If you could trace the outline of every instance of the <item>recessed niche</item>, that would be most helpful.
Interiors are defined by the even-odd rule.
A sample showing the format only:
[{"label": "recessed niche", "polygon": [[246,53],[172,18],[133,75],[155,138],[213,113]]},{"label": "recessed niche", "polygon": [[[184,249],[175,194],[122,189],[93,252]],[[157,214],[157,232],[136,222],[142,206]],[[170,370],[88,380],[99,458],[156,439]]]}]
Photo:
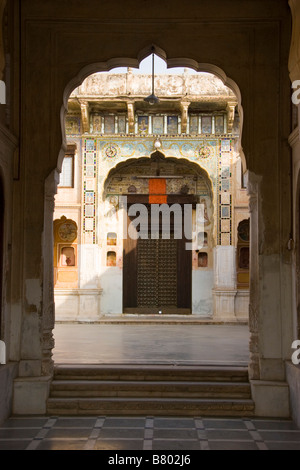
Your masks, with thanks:
[{"label": "recessed niche", "polygon": [[249,247],[241,247],[239,253],[239,268],[244,269],[249,269]]},{"label": "recessed niche", "polygon": [[110,251],[107,254],[107,266],[110,267],[115,267],[116,265],[116,252]]},{"label": "recessed niche", "polygon": [[75,266],[76,263],[75,258],[75,251],[73,247],[63,247],[61,250],[60,260],[61,262],[61,266],[66,266],[64,267],[71,266]]},{"label": "recessed niche", "polygon": [[208,254],[202,252],[198,253],[198,267],[200,268],[204,268],[208,266]]},{"label": "recessed niche", "polygon": [[107,238],[107,245],[112,246],[116,246],[117,244],[117,234],[112,232],[110,233],[108,233]]},{"label": "recessed niche", "polygon": [[208,236],[207,232],[199,232],[198,235],[197,239],[198,249],[201,249],[203,247],[207,247],[208,245]]}]

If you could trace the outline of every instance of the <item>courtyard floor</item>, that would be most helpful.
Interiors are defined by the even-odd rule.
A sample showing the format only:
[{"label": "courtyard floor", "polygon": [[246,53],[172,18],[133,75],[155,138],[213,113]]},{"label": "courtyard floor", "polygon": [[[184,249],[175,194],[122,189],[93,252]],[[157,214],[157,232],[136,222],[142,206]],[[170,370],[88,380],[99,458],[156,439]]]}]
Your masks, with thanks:
[{"label": "courtyard floor", "polygon": [[[300,431],[291,420],[246,418],[210,418],[198,416],[192,417],[153,417],[149,416],[135,417],[108,417],[104,416],[84,417],[28,416],[30,417],[12,417],[0,426],[0,450],[109,450],[108,457],[118,451],[171,451],[224,450],[300,450]],[[57,324],[54,331],[55,342],[54,359],[56,364],[93,364],[97,363],[114,364],[161,364],[221,364],[244,365],[248,363],[249,332],[247,325],[222,325],[183,323],[150,322],[122,323],[116,321],[111,323],[91,324]]]},{"label": "courtyard floor", "polygon": [[90,324],[56,324],[54,332],[55,346],[53,358],[56,363],[135,363],[143,363],[218,364],[248,365],[249,352],[249,330],[247,325],[224,325],[198,324],[193,321],[188,322],[179,320],[170,324],[163,320],[145,324],[142,320],[136,322],[112,323]]}]

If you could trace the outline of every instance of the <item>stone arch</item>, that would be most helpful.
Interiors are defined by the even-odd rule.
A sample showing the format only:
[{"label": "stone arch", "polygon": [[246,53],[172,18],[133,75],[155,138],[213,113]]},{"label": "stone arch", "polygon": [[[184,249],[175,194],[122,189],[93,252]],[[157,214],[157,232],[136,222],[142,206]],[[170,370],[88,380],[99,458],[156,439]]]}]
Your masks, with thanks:
[{"label": "stone arch", "polygon": [[119,162],[112,168],[111,168],[109,172],[106,176],[103,186],[104,191],[108,180],[113,174],[129,166],[138,161],[141,162],[146,162],[150,160],[148,159],[154,160],[155,158],[159,158],[163,161],[168,162],[175,162],[182,163],[187,166],[197,174],[197,173],[205,178],[208,182],[208,187],[212,198],[213,194],[213,188],[212,181],[207,171],[198,163],[189,160],[185,158],[171,157],[167,157],[161,152],[157,151],[152,153],[148,156],[138,158],[134,158],[130,157],[123,162]]},{"label": "stone arch", "polygon": [[190,68],[198,72],[206,72],[214,75],[222,81],[224,85],[231,89],[235,95],[238,101],[238,110],[240,118],[240,127],[238,147],[238,151],[242,161],[244,172],[246,172],[247,166],[247,161],[242,146],[242,134],[244,118],[241,93],[237,83],[226,75],[225,71],[213,64],[196,62],[194,59],[184,58],[176,58],[168,59],[167,54],[164,50],[155,44],[150,44],[145,47],[137,54],[137,58],[129,58],[122,57],[109,59],[105,62],[90,64],[81,69],[76,76],[66,85],[63,95],[63,103],[60,114],[60,118],[62,133],[62,145],[58,157],[58,162],[57,167],[60,172],[62,163],[66,149],[66,143],[65,120],[68,108],[68,100],[74,89],[81,85],[86,78],[94,73],[101,72],[107,72],[118,67],[125,67],[138,68],[142,60],[153,53],[153,52],[166,62],[167,68],[182,67]]},{"label": "stone arch", "polygon": [[148,156],[136,158],[130,157],[124,161],[117,163],[114,167],[110,169],[105,178],[101,189],[102,193],[102,200],[104,200],[110,179],[115,175],[122,172],[133,165],[141,165],[151,161],[158,161],[163,162],[166,164],[170,163],[177,164],[181,164],[187,167],[193,173],[204,179],[207,189],[209,198],[211,202],[211,206],[210,209],[212,217],[211,228],[213,247],[216,243],[216,226],[214,218],[215,216],[215,209],[217,205],[217,201],[216,192],[214,191],[212,179],[205,168],[201,167],[200,163],[191,161],[185,158],[171,157],[166,157],[162,151],[155,151]]},{"label": "stone arch", "polygon": [[[57,192],[57,187],[62,166],[63,159],[67,149],[65,122],[68,106],[68,99],[73,90],[81,84],[89,75],[99,72],[106,72],[117,67],[127,67],[138,68],[141,61],[153,52],[153,46],[155,53],[165,61],[168,68],[179,67],[188,67],[200,72],[205,72],[210,73],[220,78],[224,85],[229,87],[234,93],[238,101],[238,108],[240,119],[240,133],[238,145],[238,151],[241,157],[243,163],[243,167],[247,168],[246,158],[243,151],[242,146],[243,110],[241,93],[237,84],[226,75],[225,71],[215,65],[207,63],[201,63],[189,58],[176,58],[168,59],[167,54],[164,50],[154,44],[149,44],[137,54],[136,58],[124,57],[114,58],[110,59],[105,62],[97,62],[84,67],[77,74],[66,86],[63,93],[63,102],[60,112],[60,120],[62,136],[62,144],[58,156],[56,168],[50,174],[45,182],[45,201],[43,241],[44,281],[48,288],[43,290],[43,307],[44,313],[43,342],[43,356],[44,360],[43,371],[45,376],[51,373],[53,367],[52,356],[54,319],[55,315],[54,310],[53,260],[53,238],[52,229],[54,206],[54,196]],[[196,163],[192,163],[196,168],[200,167]]]},{"label": "stone arch", "polygon": [[294,214],[295,219],[294,222],[294,238],[295,242],[294,251],[295,275],[294,287],[295,291],[294,300],[295,303],[294,308],[294,316],[293,320],[294,326],[294,332],[295,338],[300,339],[300,171],[299,171],[296,179],[296,183],[294,207],[295,207]]},{"label": "stone arch", "polygon": [[4,270],[4,240],[5,234],[4,230],[5,218],[5,211],[6,209],[3,178],[2,175],[2,170],[0,173],[0,340],[3,336],[4,326],[4,321],[5,321],[3,313],[3,287],[4,278],[3,280]]}]

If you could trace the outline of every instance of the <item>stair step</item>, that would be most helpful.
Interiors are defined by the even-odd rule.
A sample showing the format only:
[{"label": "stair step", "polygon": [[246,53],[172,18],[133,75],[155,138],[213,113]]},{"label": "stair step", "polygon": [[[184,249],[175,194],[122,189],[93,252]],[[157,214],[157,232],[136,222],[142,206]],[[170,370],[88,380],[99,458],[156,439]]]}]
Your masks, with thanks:
[{"label": "stair step", "polygon": [[86,366],[70,365],[60,365],[55,367],[54,378],[58,380],[122,380],[143,381],[148,380],[152,381],[157,380],[193,381],[238,382],[248,382],[248,371],[246,367],[231,367],[209,366],[150,366],[142,364],[134,366],[118,365],[114,366],[108,365],[90,365]]},{"label": "stair step", "polygon": [[254,412],[254,402],[250,399],[241,400],[237,399],[208,399],[160,398],[124,398],[116,397],[112,399],[108,398],[91,398],[87,399],[81,398],[50,398],[48,401],[48,414],[57,415],[123,415],[148,415],[152,416],[163,415],[190,416],[194,415],[209,416],[253,416]]},{"label": "stair step", "polygon": [[143,364],[129,365],[117,365],[56,365],[48,403],[48,414],[61,415],[111,415],[186,416],[254,416],[254,403],[251,399],[251,389],[248,378],[248,371],[246,367],[200,365],[147,365]]},{"label": "stair step", "polygon": [[135,397],[174,397],[178,396],[182,397],[209,398],[226,398],[229,396],[232,398],[250,398],[251,394],[250,385],[243,382],[242,383],[236,382],[232,383],[226,382],[165,381],[147,381],[143,382],[139,381],[109,381],[75,380],[55,380],[51,386],[51,397]]}]

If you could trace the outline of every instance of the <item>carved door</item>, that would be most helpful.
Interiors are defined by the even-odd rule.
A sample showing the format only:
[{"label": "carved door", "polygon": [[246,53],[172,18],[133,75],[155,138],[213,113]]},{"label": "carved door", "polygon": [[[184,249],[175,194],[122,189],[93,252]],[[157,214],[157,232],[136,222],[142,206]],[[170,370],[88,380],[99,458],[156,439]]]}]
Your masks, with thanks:
[{"label": "carved door", "polygon": [[142,313],[157,314],[161,311],[164,314],[187,314],[191,313],[191,284],[192,262],[191,252],[185,249],[185,239],[177,240],[171,231],[170,239],[162,239],[161,228],[159,228],[159,239],[151,239],[151,234],[149,233],[148,239],[124,240],[123,277],[123,305],[124,313]]}]

